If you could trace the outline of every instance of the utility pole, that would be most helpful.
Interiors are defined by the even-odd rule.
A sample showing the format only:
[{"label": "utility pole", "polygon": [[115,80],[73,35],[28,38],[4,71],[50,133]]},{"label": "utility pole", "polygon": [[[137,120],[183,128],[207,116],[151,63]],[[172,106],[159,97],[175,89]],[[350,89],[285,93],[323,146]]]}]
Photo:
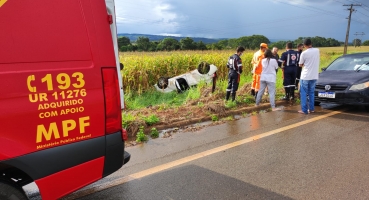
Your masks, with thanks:
[{"label": "utility pole", "polygon": [[346,33],[346,36],[344,48],[344,53],[343,53],[344,55],[347,54],[347,48],[349,35],[350,25],[352,12],[356,10],[352,8],[354,7],[352,6],[361,6],[361,4],[345,4],[342,6],[350,6],[350,8],[348,9],[350,12],[348,20],[348,25]]}]

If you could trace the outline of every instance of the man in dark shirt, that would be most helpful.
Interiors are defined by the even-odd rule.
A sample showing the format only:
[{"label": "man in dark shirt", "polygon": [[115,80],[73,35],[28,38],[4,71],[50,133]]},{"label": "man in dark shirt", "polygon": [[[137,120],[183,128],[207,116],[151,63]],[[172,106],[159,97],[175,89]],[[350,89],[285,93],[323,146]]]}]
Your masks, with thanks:
[{"label": "man in dark shirt", "polygon": [[298,52],[292,49],[292,44],[293,43],[289,42],[286,45],[286,52],[283,53],[279,61],[282,62],[283,67],[283,76],[284,78],[283,83],[285,91],[285,96],[281,99],[286,100],[294,99],[294,95],[295,85],[296,75],[298,64],[297,60],[298,56]]},{"label": "man in dark shirt", "polygon": [[228,101],[232,93],[232,101],[235,101],[236,93],[236,92],[238,89],[240,79],[240,75],[242,72],[242,63],[241,56],[245,50],[245,48],[243,47],[238,47],[235,54],[229,57],[228,61],[227,66],[229,70],[228,77],[228,85],[226,91],[226,100]]}]

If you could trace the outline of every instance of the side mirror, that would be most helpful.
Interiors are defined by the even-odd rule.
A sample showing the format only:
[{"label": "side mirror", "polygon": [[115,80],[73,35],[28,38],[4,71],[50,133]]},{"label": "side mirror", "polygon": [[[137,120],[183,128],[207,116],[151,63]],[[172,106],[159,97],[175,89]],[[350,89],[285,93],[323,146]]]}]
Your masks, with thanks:
[{"label": "side mirror", "polygon": [[120,70],[123,70],[124,68],[124,66],[121,62],[120,64]]},{"label": "side mirror", "polygon": [[326,71],[327,68],[325,67],[326,68],[322,68],[321,67],[322,71]]}]

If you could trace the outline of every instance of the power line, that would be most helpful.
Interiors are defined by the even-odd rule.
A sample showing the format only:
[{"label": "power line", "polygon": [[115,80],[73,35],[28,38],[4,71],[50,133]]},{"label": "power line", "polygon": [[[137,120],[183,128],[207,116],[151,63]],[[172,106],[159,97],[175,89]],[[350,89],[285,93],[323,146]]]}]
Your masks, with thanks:
[{"label": "power line", "polygon": [[364,32],[358,33],[360,32],[357,32],[353,35],[358,36],[356,35],[361,35],[362,36],[366,34]]},{"label": "power line", "polygon": [[[169,21],[161,19],[159,20],[152,20],[140,18],[134,16],[125,15],[121,16],[128,19],[125,20],[132,22],[130,23],[135,22],[141,24],[161,24],[165,25],[167,24],[171,26],[169,30],[173,28],[174,30],[178,28],[183,29],[188,32],[195,31],[202,31],[207,32],[210,34],[225,34],[233,31],[234,24],[230,23],[227,23],[227,26],[220,29],[218,28],[214,28],[203,26],[198,26],[184,25],[179,21],[174,21],[173,19],[169,19]],[[264,26],[267,24],[273,24],[293,20],[296,18],[282,18],[280,19],[276,19],[265,21],[264,22],[260,21],[252,23],[247,23],[240,26],[238,24],[238,28],[260,27],[258,29],[272,29],[269,25],[269,27]],[[341,17],[343,16],[320,8],[317,9],[313,7],[309,6],[302,6],[304,7],[283,2],[276,0],[280,3],[301,8],[301,9],[308,10],[315,12],[320,14],[312,14],[303,16],[304,18],[311,19],[310,15],[314,15],[316,17],[321,17],[324,15],[338,16]],[[195,14],[195,18],[202,20],[206,20],[210,19],[213,21],[221,21],[219,20],[214,20],[211,16],[211,18],[196,16]],[[193,18],[194,14],[187,17]],[[357,21],[362,24],[366,22]],[[354,22],[358,20],[353,19]],[[222,21],[226,22],[224,19]],[[316,23],[315,21],[311,23]],[[338,2],[340,1],[334,0]],[[318,21],[321,22],[321,20]]]},{"label": "power line", "polygon": [[337,2],[343,4],[345,4],[343,2],[336,0],[332,0]]},{"label": "power line", "polygon": [[[274,0],[280,3],[292,6],[301,8],[305,10],[308,10],[321,13],[328,14],[332,16],[337,16],[342,17],[345,15],[341,15],[334,12],[311,6],[305,5],[306,6],[304,7],[296,5],[290,3],[284,2],[280,0]],[[366,24],[362,22],[355,19],[353,21],[363,24]],[[333,1],[339,2],[341,3],[340,1],[336,0]],[[308,8],[305,7],[309,7],[310,7],[310,9]]]}]

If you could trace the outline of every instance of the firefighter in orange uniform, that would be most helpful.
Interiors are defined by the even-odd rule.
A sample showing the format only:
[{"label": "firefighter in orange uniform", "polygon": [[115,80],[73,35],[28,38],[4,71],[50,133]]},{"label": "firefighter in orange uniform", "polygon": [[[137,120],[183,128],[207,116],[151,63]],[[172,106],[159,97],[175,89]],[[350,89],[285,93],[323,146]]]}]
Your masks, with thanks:
[{"label": "firefighter in orange uniform", "polygon": [[254,53],[251,63],[253,65],[253,69],[252,74],[253,72],[253,77],[251,89],[251,95],[255,96],[256,97],[260,87],[260,76],[262,72],[262,62],[261,62],[264,57],[264,53],[265,51],[268,47],[266,43],[261,43],[260,46],[260,50]]}]

